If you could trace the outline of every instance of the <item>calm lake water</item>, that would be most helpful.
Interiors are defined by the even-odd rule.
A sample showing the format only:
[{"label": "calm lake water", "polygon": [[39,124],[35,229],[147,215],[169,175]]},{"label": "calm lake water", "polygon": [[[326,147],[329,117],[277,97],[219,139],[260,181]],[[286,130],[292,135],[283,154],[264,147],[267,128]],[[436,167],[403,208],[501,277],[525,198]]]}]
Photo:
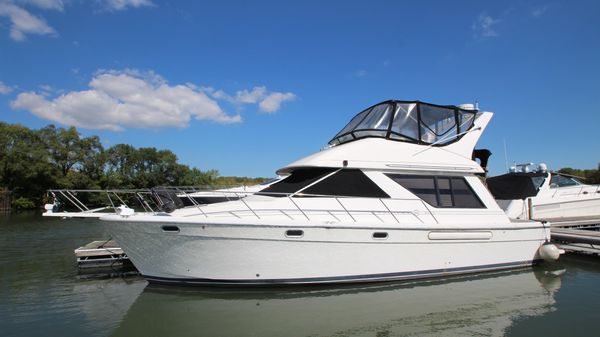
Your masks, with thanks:
[{"label": "calm lake water", "polygon": [[71,220],[47,219],[33,212],[0,216],[0,336],[314,336],[371,336],[375,337],[436,335],[443,336],[532,336],[597,335],[600,306],[600,257],[563,256],[558,263],[544,264],[531,269],[428,281],[351,286],[256,289],[190,288],[150,286],[139,276],[95,276],[79,275],[72,250],[91,241],[110,238],[101,222],[96,220]]}]

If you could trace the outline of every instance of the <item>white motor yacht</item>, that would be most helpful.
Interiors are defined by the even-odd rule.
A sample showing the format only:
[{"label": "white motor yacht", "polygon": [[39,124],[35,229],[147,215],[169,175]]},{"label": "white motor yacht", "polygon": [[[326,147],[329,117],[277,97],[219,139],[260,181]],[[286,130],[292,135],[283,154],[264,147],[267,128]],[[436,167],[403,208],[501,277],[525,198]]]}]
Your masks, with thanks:
[{"label": "white motor yacht", "polygon": [[531,163],[512,166],[509,173],[487,179],[488,187],[500,205],[506,212],[508,216],[515,219],[558,220],[566,218],[573,219],[589,217],[600,219],[600,185],[585,185],[575,177],[559,172],[550,172],[545,164],[536,165]]},{"label": "white motor yacht", "polygon": [[484,170],[470,158],[475,145],[492,116],[491,112],[480,112],[471,105],[443,106],[414,101],[394,101],[381,102],[360,112],[329,142],[329,147],[281,168],[277,173],[288,177],[256,193],[237,200],[178,208],[169,212],[137,213],[130,209],[123,209],[117,214],[102,216],[116,240],[144,277],[151,282],[173,284],[263,285],[385,281],[433,277],[530,266],[543,257],[557,258],[559,251],[555,246],[547,244],[550,238],[549,226],[539,222],[510,219],[498,205],[478,176]]}]

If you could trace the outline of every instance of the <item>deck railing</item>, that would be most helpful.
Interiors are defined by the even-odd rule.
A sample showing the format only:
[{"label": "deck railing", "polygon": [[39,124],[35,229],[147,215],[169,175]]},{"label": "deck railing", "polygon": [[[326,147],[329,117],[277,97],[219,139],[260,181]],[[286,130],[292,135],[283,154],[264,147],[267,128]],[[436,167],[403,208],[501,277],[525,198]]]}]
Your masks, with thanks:
[{"label": "deck railing", "polygon": [[553,197],[561,196],[566,195],[578,196],[591,194],[594,195],[600,193],[600,185],[575,185],[567,187],[560,188],[556,188],[552,196]]},{"label": "deck railing", "polygon": [[[181,208],[182,200],[188,200],[188,209],[193,209],[198,211],[186,213],[186,217],[202,215],[207,218],[224,214],[228,214],[238,218],[249,215],[258,219],[277,212],[293,221],[297,215],[310,221],[316,218],[317,214],[326,213],[339,222],[341,215],[345,215],[353,222],[357,221],[356,217],[365,214],[369,214],[385,223],[381,215],[388,214],[395,222],[400,223],[399,215],[409,215],[419,222],[424,223],[420,211],[424,211],[434,222],[439,222],[428,205],[422,200],[418,198],[381,198],[353,197],[334,195],[280,193],[268,192],[258,192],[261,196],[282,198],[286,200],[288,206],[284,206],[280,203],[278,208],[261,208],[262,202],[246,198],[256,193],[245,191],[236,191],[185,189],[178,187],[161,187],[154,189],[123,189],[89,190],[52,189],[48,191],[54,202],[46,206],[48,212],[44,215],[69,217],[90,216],[101,216],[109,214],[119,214],[122,206],[138,211],[154,214],[164,212],[168,202],[173,203],[167,211],[171,211],[175,208]],[[210,210],[207,204],[201,204],[194,197],[200,196],[206,198],[213,197],[239,201],[239,208],[232,210]],[[316,197],[329,199],[334,202],[339,208],[308,207],[300,205],[305,201]],[[348,201],[357,199],[376,202],[371,204],[374,208],[375,204],[382,206],[379,210],[362,210],[348,205]],[[405,209],[398,209],[390,204],[398,201],[405,203],[412,206]],[[86,194],[104,195],[104,204],[100,203],[98,196],[92,198]],[[415,207],[415,202],[422,207]]]}]

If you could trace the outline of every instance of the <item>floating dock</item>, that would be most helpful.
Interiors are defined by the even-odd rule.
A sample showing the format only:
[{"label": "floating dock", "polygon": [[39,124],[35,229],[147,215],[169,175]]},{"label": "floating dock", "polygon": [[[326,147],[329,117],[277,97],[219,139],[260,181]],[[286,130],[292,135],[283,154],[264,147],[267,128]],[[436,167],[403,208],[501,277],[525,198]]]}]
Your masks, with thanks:
[{"label": "floating dock", "polygon": [[574,253],[595,255],[600,256],[600,218],[596,217],[579,217],[577,218],[567,218],[553,219],[548,221],[551,226],[551,238],[560,248],[568,252]]},{"label": "floating dock", "polygon": [[74,253],[77,259],[77,264],[80,269],[95,268],[120,268],[130,266],[131,262],[127,256],[114,240],[107,240],[103,241],[94,241],[87,244],[74,250]]}]

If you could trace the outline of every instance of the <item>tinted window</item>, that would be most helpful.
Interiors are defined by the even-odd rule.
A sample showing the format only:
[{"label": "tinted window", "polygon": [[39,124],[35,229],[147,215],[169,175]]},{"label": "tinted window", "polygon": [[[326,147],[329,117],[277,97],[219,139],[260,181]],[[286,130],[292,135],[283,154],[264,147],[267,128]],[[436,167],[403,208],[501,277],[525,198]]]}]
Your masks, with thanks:
[{"label": "tinted window", "polygon": [[402,175],[388,174],[387,176],[432,206],[444,208],[450,207],[459,208],[484,208],[483,204],[473,191],[464,178],[460,177],[427,176],[409,175]]},{"label": "tinted window", "polygon": [[550,180],[551,187],[560,187],[571,186],[575,186],[580,184],[577,180],[570,177],[569,177],[558,175],[553,174],[551,177],[551,182]]},{"label": "tinted window", "polygon": [[432,205],[437,205],[438,203],[434,177],[420,176],[390,175],[387,175],[392,179],[399,184],[413,193],[426,202]]},{"label": "tinted window", "polygon": [[454,207],[465,208],[483,208],[483,204],[475,194],[464,178],[454,177],[451,178],[453,199],[454,203]]},{"label": "tinted window", "polygon": [[389,196],[361,171],[357,169],[344,169],[308,188],[302,191],[302,194],[323,195],[360,197],[389,198]]},{"label": "tinted window", "polygon": [[439,193],[439,203],[438,201],[440,207],[453,207],[453,199],[451,182],[450,178],[441,177],[437,177],[437,189]]},{"label": "tinted window", "polygon": [[256,194],[264,195],[268,195],[272,193],[294,193],[316,181],[322,177],[336,170],[332,168],[301,168],[295,170],[287,177],[281,181],[274,184]]}]

